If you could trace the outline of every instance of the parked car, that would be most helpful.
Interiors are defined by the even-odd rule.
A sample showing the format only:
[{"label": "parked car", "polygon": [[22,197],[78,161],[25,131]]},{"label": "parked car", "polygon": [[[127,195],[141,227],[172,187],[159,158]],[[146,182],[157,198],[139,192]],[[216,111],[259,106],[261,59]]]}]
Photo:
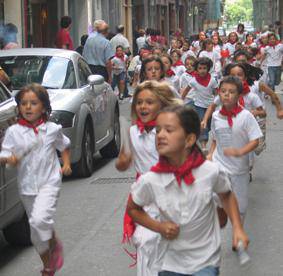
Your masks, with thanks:
[{"label": "parked car", "polygon": [[104,81],[104,78],[98,75],[92,75],[88,65],[81,55],[74,51],[59,49],[37,48],[28,48],[24,49],[14,49],[0,52],[0,64],[9,76],[11,80],[12,84],[13,93],[17,93],[19,89],[27,84],[34,82],[39,83],[47,89],[51,100],[52,112],[50,119],[55,122],[62,125],[64,133],[71,139],[71,161],[73,166],[73,170],[78,176],[89,177],[92,173],[94,158],[94,154],[99,151],[103,157],[108,158],[115,157],[119,154],[120,143],[119,106],[117,97],[114,93],[110,85]]},{"label": "parked car", "polygon": [[[2,230],[5,238],[11,245],[31,245],[29,223],[19,196],[16,175],[16,169],[9,166],[1,165],[0,168],[0,230]],[[2,143],[6,129],[15,122],[17,113],[16,104],[12,96],[4,85],[0,81],[0,143]]]}]

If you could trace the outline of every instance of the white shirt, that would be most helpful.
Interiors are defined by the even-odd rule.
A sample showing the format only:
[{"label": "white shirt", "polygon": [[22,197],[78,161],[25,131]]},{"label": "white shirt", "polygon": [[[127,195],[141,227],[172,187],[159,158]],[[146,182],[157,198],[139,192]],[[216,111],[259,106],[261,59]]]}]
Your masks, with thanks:
[{"label": "white shirt", "polygon": [[128,71],[135,71],[136,66],[139,64],[141,65],[142,61],[141,63],[140,57],[139,55],[135,55],[137,56],[133,57],[128,68]]},{"label": "white shirt", "polygon": [[241,148],[251,141],[262,137],[262,133],[258,124],[256,120],[252,114],[247,110],[243,109],[237,116],[232,118],[233,122],[232,128],[228,125],[228,121],[226,116],[221,115],[219,110],[214,112],[212,117],[211,130],[212,136],[216,143],[216,148],[213,154],[213,161],[217,162],[221,166],[231,175],[241,175],[249,172],[249,154],[239,157],[229,157],[224,155],[223,150],[225,148],[231,147],[236,148]]},{"label": "white shirt", "polygon": [[270,46],[266,46],[264,49],[264,53],[266,54],[266,60],[267,66],[281,66],[282,59],[283,55],[283,45],[281,42],[274,47]]},{"label": "white shirt", "polygon": [[189,50],[185,52],[184,51],[181,57],[182,62],[185,64],[185,61],[188,56],[192,56],[196,58],[197,58],[197,57],[193,51],[191,50]]},{"label": "white shirt", "polygon": [[144,36],[140,37],[139,36],[136,40],[137,48],[138,46],[138,51],[145,45],[146,41],[146,37]]},{"label": "white shirt", "polygon": [[221,71],[221,64],[220,59],[221,61],[221,54],[216,51],[210,51],[212,52],[205,51],[201,51],[199,55],[199,58],[203,57],[207,57],[208,58],[213,62],[213,65],[210,71],[213,75],[214,74],[218,75]]},{"label": "white shirt", "polygon": [[176,90],[179,94],[180,88],[180,81],[178,76],[176,75],[174,75],[170,77],[164,77],[164,80],[167,82],[176,89]]},{"label": "white shirt", "polygon": [[151,167],[157,163],[159,159],[158,153],[156,149],[155,142],[156,130],[154,127],[152,130],[148,132],[144,130],[143,133],[140,132],[136,124],[130,127],[130,137],[132,145],[134,165],[135,169],[138,173],[143,174],[149,171]]},{"label": "white shirt", "polygon": [[116,34],[110,41],[110,43],[112,47],[113,51],[116,51],[116,47],[118,46],[122,46],[124,50],[125,50],[130,47],[128,39],[122,34],[120,33]]},{"label": "white shirt", "polygon": [[178,77],[179,77],[186,71],[186,67],[184,65],[181,65],[177,66],[171,66],[171,68]]},{"label": "white shirt", "polygon": [[70,140],[62,133],[62,126],[51,122],[47,122],[38,126],[38,134],[36,135],[33,129],[28,127],[15,124],[8,128],[5,135],[2,145],[1,157],[7,157],[13,154],[21,158],[17,166],[18,172],[17,176],[20,194],[29,195],[36,195],[42,186],[47,185],[58,187],[61,185],[61,171],[60,173],[61,166],[56,151],[56,149],[61,152],[70,146]]},{"label": "white shirt", "polygon": [[228,49],[229,50],[229,54],[230,56],[234,54],[235,50],[236,43],[233,44],[229,42],[228,42],[224,44],[223,48],[224,50]]},{"label": "white shirt", "polygon": [[131,192],[133,200],[138,206],[144,206],[153,203],[159,208],[161,221],[172,221],[180,225],[180,232],[177,238],[171,241],[163,239],[158,245],[160,254],[159,254],[163,270],[186,274],[192,274],[207,266],[220,266],[220,249],[221,239],[218,218],[213,199],[213,193],[223,193],[231,190],[231,184],[226,174],[216,164],[206,160],[200,167],[192,170],[195,180],[193,184],[188,186],[182,181],[180,188],[173,173],[164,173],[158,174],[153,172],[149,172],[141,176],[137,182],[132,185]]},{"label": "white shirt", "polygon": [[128,58],[125,54],[124,56],[124,60],[122,60],[122,59],[115,56],[111,61],[113,65],[112,70],[112,71],[114,75],[118,75],[123,72],[126,72],[127,66],[127,64],[126,66]]},{"label": "white shirt", "polygon": [[[192,81],[193,76],[189,74],[186,72],[184,73],[183,73],[180,79],[180,88],[182,89],[187,87],[188,86],[189,86],[191,79]],[[187,95],[186,94],[186,98],[190,100],[194,100],[195,94],[194,88],[191,88]]]},{"label": "white shirt", "polygon": [[203,108],[207,108],[212,102],[213,104],[214,97],[214,93],[213,95],[214,89],[216,89],[218,85],[217,82],[213,76],[212,75],[209,83],[207,87],[204,86],[200,84],[196,81],[195,77],[192,78],[189,85],[190,85],[191,88],[194,88],[195,92],[195,105]]}]

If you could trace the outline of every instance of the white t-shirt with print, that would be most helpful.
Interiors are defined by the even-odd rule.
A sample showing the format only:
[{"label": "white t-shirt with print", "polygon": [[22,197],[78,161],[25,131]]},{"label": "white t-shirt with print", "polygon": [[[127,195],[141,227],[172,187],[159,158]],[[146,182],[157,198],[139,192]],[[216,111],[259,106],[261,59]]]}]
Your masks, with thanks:
[{"label": "white t-shirt with print", "polygon": [[162,239],[158,246],[161,269],[178,273],[187,274],[192,274],[208,266],[213,266],[218,267],[220,264],[220,248],[221,242],[219,222],[213,198],[213,193],[224,193],[231,190],[231,184],[226,174],[220,169],[218,165],[210,161],[206,161],[199,167],[192,170],[195,180],[193,184],[188,186],[182,181],[181,186],[179,186],[173,173],[159,173],[149,172],[141,176],[137,182],[132,185],[131,194],[134,202],[140,206],[145,206],[153,202],[160,211],[160,217],[161,221],[172,221],[180,226],[180,232],[177,238],[173,240]]},{"label": "white t-shirt with print", "polygon": [[281,66],[283,54],[283,45],[281,42],[274,47],[270,46],[266,46],[264,49],[264,53],[266,54],[266,60],[267,66]]},{"label": "white t-shirt with print", "polygon": [[122,72],[126,72],[127,66],[127,62],[128,58],[125,54],[123,61],[121,58],[116,57],[112,58],[111,63],[112,61],[113,68],[112,66],[112,71],[114,75],[118,75],[122,73]]},{"label": "white t-shirt with print", "polygon": [[223,152],[223,148],[241,148],[251,141],[258,139],[263,136],[259,126],[256,120],[252,114],[248,110],[244,109],[236,116],[232,118],[234,126],[230,127],[226,116],[221,115],[219,110],[214,112],[212,118],[211,129],[212,137],[216,142],[216,148],[213,154],[213,161],[217,162],[221,166],[231,175],[241,175],[249,172],[249,154],[239,157],[225,156]]},{"label": "white t-shirt with print", "polygon": [[218,87],[218,83],[217,82],[213,76],[212,75],[209,83],[206,87],[202,85],[198,82],[197,81],[195,77],[192,78],[189,84],[191,88],[193,88],[195,92],[195,105],[203,108],[207,108],[212,102],[213,104],[214,96],[214,90]]}]

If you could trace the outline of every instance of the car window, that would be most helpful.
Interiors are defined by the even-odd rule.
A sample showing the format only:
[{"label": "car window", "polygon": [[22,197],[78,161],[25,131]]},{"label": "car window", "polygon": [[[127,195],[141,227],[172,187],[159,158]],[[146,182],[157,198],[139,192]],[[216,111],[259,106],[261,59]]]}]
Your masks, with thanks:
[{"label": "car window", "polygon": [[87,79],[88,77],[91,73],[89,68],[87,64],[83,59],[79,59],[78,62],[78,71],[79,77],[80,87],[87,85],[88,83]]},{"label": "car window", "polygon": [[64,89],[76,88],[76,84],[75,73],[73,63],[70,59],[62,57],[50,56],[10,56],[8,57],[0,57],[0,64],[10,78],[12,83],[12,89],[17,90],[26,85],[33,82],[39,83],[47,88]]},{"label": "car window", "polygon": [[9,96],[7,91],[6,90],[2,85],[1,83],[0,86],[0,103],[4,102],[5,101],[11,97]]}]

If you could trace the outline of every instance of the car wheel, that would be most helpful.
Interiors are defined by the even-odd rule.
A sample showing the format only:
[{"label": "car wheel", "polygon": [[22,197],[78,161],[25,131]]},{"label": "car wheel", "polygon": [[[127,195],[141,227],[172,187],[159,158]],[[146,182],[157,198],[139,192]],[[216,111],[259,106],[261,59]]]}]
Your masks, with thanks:
[{"label": "car wheel", "polygon": [[13,223],[9,225],[5,228],[3,230],[3,234],[7,242],[12,245],[19,246],[29,246],[33,243],[31,243],[30,232],[30,228],[27,215],[25,213],[20,221]]},{"label": "car wheel", "polygon": [[83,137],[82,142],[82,151],[81,158],[74,170],[76,175],[83,177],[88,177],[92,175],[93,169],[94,157],[93,159],[94,151],[94,137],[93,130],[89,122],[88,121],[85,125]]},{"label": "car wheel", "polygon": [[120,149],[121,141],[120,126],[119,117],[119,113],[116,111],[114,115],[114,136],[110,143],[108,144],[100,150],[100,154],[101,154],[103,158],[113,158],[118,156]]}]

